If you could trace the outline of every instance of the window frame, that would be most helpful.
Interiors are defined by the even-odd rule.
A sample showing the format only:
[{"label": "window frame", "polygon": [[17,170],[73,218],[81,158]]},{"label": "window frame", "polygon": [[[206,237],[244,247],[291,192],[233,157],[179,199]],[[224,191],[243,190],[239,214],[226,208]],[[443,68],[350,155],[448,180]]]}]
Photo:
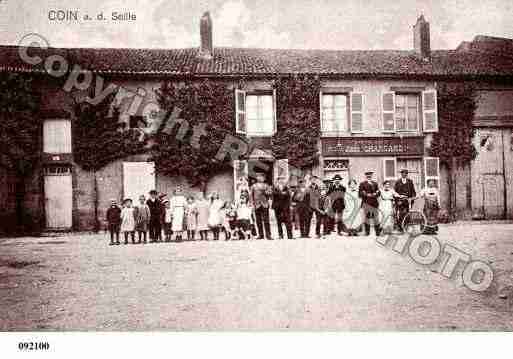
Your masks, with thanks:
[{"label": "window frame", "polygon": [[[395,157],[385,157],[382,159],[383,171],[383,181],[396,181],[397,179],[397,158]],[[391,177],[387,176],[386,171],[386,162],[388,161],[393,161],[394,163],[394,175]]]},{"label": "window frame", "polygon": [[[351,107],[351,92],[338,91],[334,92],[330,91],[329,92],[320,90],[319,100],[320,128],[321,136],[326,137],[337,137],[344,133],[351,132],[351,114],[352,116]],[[346,109],[346,116],[344,128],[340,130],[334,131],[330,131],[324,130],[324,125],[325,121],[324,116],[323,96],[335,96],[337,95],[341,95],[345,97]],[[333,111],[334,106],[330,107]],[[362,113],[363,111],[363,103],[362,105]]]},{"label": "window frame", "polygon": [[[424,179],[424,188],[427,188],[427,185],[428,181],[433,179],[437,181],[437,188],[440,189],[440,161],[439,157],[432,157],[426,156],[428,157],[424,157],[423,161]],[[437,162],[437,176],[428,176],[427,169],[427,161],[430,160],[436,160]]]},{"label": "window frame", "polygon": [[[248,137],[271,137],[276,133],[277,127],[276,90],[275,89],[271,90],[262,90],[248,91],[236,90],[236,132],[242,134],[246,135]],[[258,97],[265,96],[270,96],[272,105],[272,129],[270,133],[264,132],[253,132],[249,131],[249,123],[247,103],[247,96],[256,96],[258,101]],[[245,123],[245,131],[239,130],[238,118],[239,114],[243,114]],[[244,111],[239,110],[239,100],[237,95],[243,93],[244,103]]]},{"label": "window frame", "polygon": [[[408,133],[415,133],[420,131],[420,121],[423,116],[422,103],[422,93],[416,92],[406,92],[400,91],[402,92],[395,92],[394,124],[395,132]],[[408,96],[416,96],[417,100],[417,105],[416,110],[417,116],[416,125],[416,129],[409,129],[408,126],[409,122],[408,121],[409,106],[408,105]],[[405,113],[405,119],[406,129],[398,129],[397,122],[397,96],[403,96],[405,100],[405,107],[404,105]]]},{"label": "window frame", "polygon": [[[62,118],[53,118],[51,119],[44,119],[42,126],[42,152],[46,154],[54,155],[65,154],[72,154],[73,149],[72,138],[72,123],[70,119]],[[46,133],[47,130],[45,126],[48,126],[49,123],[66,123],[68,127],[64,130],[69,131],[69,133],[67,133],[69,141],[64,144],[66,148],[62,151],[52,150],[52,147],[57,147],[55,143],[49,144],[45,141],[50,140]],[[47,148],[50,147],[50,149]]]}]

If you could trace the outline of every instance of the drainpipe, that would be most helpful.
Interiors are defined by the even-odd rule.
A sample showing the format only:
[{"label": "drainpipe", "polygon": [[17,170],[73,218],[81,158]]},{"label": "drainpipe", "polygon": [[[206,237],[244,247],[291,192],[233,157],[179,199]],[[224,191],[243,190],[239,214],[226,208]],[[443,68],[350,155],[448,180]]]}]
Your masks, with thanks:
[{"label": "drainpipe", "polygon": [[504,203],[503,210],[503,219],[507,219],[507,190],[506,173],[505,152],[504,134],[504,130],[502,129],[501,128],[502,142],[502,166],[503,186],[503,199]]}]

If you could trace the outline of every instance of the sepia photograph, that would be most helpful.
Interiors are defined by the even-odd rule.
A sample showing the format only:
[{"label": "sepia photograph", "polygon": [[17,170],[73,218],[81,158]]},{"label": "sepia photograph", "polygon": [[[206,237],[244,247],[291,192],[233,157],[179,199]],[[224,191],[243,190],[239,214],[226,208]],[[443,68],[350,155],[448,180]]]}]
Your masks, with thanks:
[{"label": "sepia photograph", "polygon": [[87,0],[0,0],[0,331],[7,333],[32,332],[43,338],[16,342],[16,352],[52,350],[47,335],[57,332],[317,332],[511,332],[513,328],[513,21],[513,4],[506,0],[331,1],[285,0]]}]

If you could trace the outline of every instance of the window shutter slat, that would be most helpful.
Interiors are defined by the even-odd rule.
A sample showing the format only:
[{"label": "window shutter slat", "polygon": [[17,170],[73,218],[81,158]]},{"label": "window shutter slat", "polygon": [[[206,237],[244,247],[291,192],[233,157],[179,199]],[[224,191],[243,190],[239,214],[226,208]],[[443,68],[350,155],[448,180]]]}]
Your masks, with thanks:
[{"label": "window shutter slat", "polygon": [[352,92],[351,95],[351,99],[350,103],[351,107],[351,132],[358,133],[363,131],[363,122],[364,100],[364,95],[361,93]]},{"label": "window shutter slat", "polygon": [[235,89],[235,95],[236,119],[235,117],[236,125],[236,133],[242,134],[246,134],[247,130],[246,111],[246,95],[245,91]]},{"label": "window shutter slat", "polygon": [[423,128],[424,132],[438,132],[438,122],[437,99],[437,90],[430,90],[428,91],[423,91],[422,95],[423,95],[422,101],[423,111]]},{"label": "window shutter slat", "polygon": [[384,158],[383,161],[383,179],[386,180],[395,180],[396,178],[396,170],[397,166],[396,162],[396,158]]},{"label": "window shutter slat", "polygon": [[382,112],[383,132],[395,132],[395,92],[384,92],[382,95]]}]

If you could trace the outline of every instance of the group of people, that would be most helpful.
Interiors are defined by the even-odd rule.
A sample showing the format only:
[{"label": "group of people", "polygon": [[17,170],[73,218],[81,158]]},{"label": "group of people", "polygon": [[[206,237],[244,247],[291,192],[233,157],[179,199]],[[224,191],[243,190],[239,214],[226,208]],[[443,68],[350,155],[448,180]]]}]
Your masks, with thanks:
[{"label": "group of people", "polygon": [[266,183],[263,173],[256,174],[256,183],[238,191],[235,201],[229,202],[222,200],[216,191],[207,197],[204,192],[196,197],[192,195],[186,196],[178,185],[170,199],[154,190],[150,191],[148,200],[143,194],[139,198],[139,203],[134,206],[130,198],[123,199],[122,208],[113,199],[106,215],[110,237],[110,245],[119,245],[122,232],[125,244],[132,243],[162,242],[194,240],[199,231],[199,240],[208,240],[210,232],[214,240],[218,240],[223,232],[225,239],[264,239],[273,240],[270,223],[270,211],[274,210],[279,238],[294,239],[294,230],[299,230],[301,237],[310,238],[312,223],[315,217],[315,235],[320,238],[335,232],[341,235],[356,236],[363,230],[369,236],[372,223],[376,234],[389,233],[395,228],[401,231],[404,218],[409,212],[411,204],[415,198],[423,197],[425,201],[424,209],[426,233],[436,233],[439,204],[438,189],[433,181],[417,196],[413,183],[408,177],[408,171],[403,169],[393,188],[390,181],[384,181],[382,188],[372,179],[373,172],[366,172],[364,181],[359,184],[352,178],[348,183],[348,188],[344,187],[341,175],[336,175],[331,179],[322,181],[314,175],[308,182],[301,178],[296,187],[290,187],[285,178],[279,178],[274,187]]}]

